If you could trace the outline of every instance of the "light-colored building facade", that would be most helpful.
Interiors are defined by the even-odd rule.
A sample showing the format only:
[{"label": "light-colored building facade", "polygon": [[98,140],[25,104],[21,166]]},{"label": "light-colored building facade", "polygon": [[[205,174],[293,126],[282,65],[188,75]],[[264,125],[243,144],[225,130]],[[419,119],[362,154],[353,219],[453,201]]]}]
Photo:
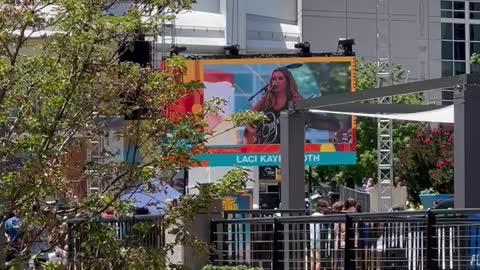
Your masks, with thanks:
[{"label": "light-colored building facade", "polygon": [[[440,0],[434,0],[341,0],[337,1],[321,0],[303,0],[302,5],[302,39],[310,42],[314,51],[323,51],[328,49],[335,48],[338,38],[346,37],[355,39],[356,44],[354,50],[358,56],[362,56],[369,60],[374,60],[389,56],[392,62],[401,65],[408,73],[408,81],[436,78],[442,76],[441,47]],[[428,99],[432,102],[440,102],[441,93],[428,93]]]},{"label": "light-colored building facade", "polygon": [[[313,50],[323,50],[335,48],[338,38],[347,37],[355,39],[356,43],[354,49],[357,55],[373,60],[385,56],[380,47],[379,43],[388,41],[387,30],[390,34],[391,56],[392,62],[400,64],[409,71],[411,80],[433,78],[441,76],[440,63],[441,59],[440,36],[440,0],[404,0],[400,1],[390,0],[342,0],[338,1],[320,0],[304,0],[302,4],[302,39],[311,42]],[[390,27],[387,23],[388,16],[390,16]]]},{"label": "light-colored building facade", "polygon": [[186,54],[220,54],[224,53],[223,47],[227,45],[239,45],[242,53],[281,52],[294,49],[294,43],[301,41],[301,33],[298,21],[299,1],[294,0],[200,0],[193,6],[193,10],[179,14],[170,27],[174,30],[167,29],[165,33],[168,37],[156,39],[158,43],[174,44],[187,47]]}]

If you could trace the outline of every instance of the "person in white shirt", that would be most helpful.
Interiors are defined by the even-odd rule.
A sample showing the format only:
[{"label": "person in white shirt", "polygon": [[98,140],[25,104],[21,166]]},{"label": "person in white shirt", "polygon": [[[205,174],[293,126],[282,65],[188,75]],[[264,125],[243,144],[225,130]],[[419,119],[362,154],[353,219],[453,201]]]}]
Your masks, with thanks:
[{"label": "person in white shirt", "polygon": [[[320,256],[322,240],[321,237],[324,224],[318,223],[310,223],[310,232],[311,254],[311,269],[320,270],[321,265],[320,264]],[[326,213],[330,211],[330,207],[329,202],[323,199],[319,199],[316,203],[316,211],[311,216],[322,216],[326,214]],[[324,242],[327,239],[323,239]]]},{"label": "person in white shirt", "polygon": [[48,261],[63,265],[66,265],[67,261],[67,252],[59,247],[55,247],[53,251],[54,252],[48,253]]}]

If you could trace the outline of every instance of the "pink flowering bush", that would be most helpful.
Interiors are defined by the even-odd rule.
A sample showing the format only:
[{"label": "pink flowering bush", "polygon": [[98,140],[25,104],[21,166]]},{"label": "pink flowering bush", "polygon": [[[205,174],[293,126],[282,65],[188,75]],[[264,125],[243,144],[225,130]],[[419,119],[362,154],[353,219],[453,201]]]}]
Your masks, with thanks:
[{"label": "pink flowering bush", "polygon": [[426,128],[418,131],[415,137],[410,138],[408,145],[404,149],[400,149],[396,157],[395,164],[395,174],[403,179],[407,187],[411,199],[418,201],[418,195],[425,190],[432,190],[437,193],[453,193],[453,174],[454,170],[453,157],[453,129],[451,125],[442,125],[437,129]]}]

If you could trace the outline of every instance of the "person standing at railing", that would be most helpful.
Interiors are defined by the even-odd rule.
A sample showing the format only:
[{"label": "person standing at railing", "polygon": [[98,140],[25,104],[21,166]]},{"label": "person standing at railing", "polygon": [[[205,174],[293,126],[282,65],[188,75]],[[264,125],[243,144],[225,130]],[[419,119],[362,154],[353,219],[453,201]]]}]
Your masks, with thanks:
[{"label": "person standing at railing", "polygon": [[364,192],[372,192],[375,188],[374,179],[372,178],[368,178],[367,182],[364,188]]},{"label": "person standing at railing", "polygon": [[[360,265],[360,269],[367,269],[367,249],[369,248],[368,244],[368,239],[370,238],[369,234],[370,232],[369,225],[370,224],[359,221],[356,226],[356,236],[355,234],[356,242],[356,247],[358,250],[356,251],[357,255],[358,256],[355,257],[360,258],[365,260],[365,262]],[[363,213],[361,204],[357,204],[356,211],[358,213]]]},{"label": "person standing at railing", "polygon": [[343,212],[344,206],[344,202],[340,201],[335,202],[332,206],[332,213],[339,213]]},{"label": "person standing at railing", "polygon": [[362,183],[362,187],[361,185],[360,191],[365,192],[367,188],[368,177],[367,179],[367,177],[363,177],[361,183]]},{"label": "person standing at railing", "polygon": [[358,203],[355,199],[351,198],[349,198],[345,201],[344,205],[344,209],[343,212],[348,213],[357,213],[358,209]]},{"label": "person standing at railing", "polygon": [[[342,260],[343,256],[342,252],[345,247],[346,234],[346,230],[345,223],[336,223],[334,226],[334,251],[335,257],[333,261],[335,262],[335,267],[340,267],[341,264],[339,262]],[[352,213],[356,213],[357,211],[358,204],[356,200],[352,198],[348,198],[344,203],[342,212],[348,214]],[[353,245],[357,246],[357,242]]]},{"label": "person standing at railing", "polygon": [[[318,223],[311,223],[310,226],[310,232],[311,254],[311,258],[310,262],[311,266],[311,269],[316,270],[320,270],[321,265],[320,260],[321,260],[324,243],[326,239],[326,232],[327,230],[326,225]],[[320,199],[316,203],[316,207],[315,211],[311,216],[322,216],[330,211],[330,206],[327,200]]]},{"label": "person standing at railing", "polygon": [[115,218],[117,215],[115,208],[112,206],[110,206],[106,209],[100,214],[102,218]]}]

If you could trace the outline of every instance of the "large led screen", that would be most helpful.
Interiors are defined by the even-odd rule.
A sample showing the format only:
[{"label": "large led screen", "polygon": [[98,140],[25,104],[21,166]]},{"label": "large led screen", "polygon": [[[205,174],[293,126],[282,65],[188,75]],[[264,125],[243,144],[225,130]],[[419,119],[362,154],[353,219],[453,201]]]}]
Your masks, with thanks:
[{"label": "large led screen", "polygon": [[[198,157],[204,166],[267,166],[280,164],[280,129],[279,116],[281,111],[286,110],[289,102],[355,91],[355,60],[350,57],[312,57],[310,58],[271,58],[249,59],[196,60],[189,63],[191,78],[201,80],[204,84],[204,89],[200,93],[201,97],[192,101],[193,111],[201,109],[205,101],[218,97],[226,101],[223,112],[207,115],[209,128],[215,135],[208,140],[208,153]],[[355,123],[351,116],[318,114],[317,118],[321,121],[320,129],[311,129],[306,124],[305,165],[350,165],[356,163],[356,150]],[[248,126],[234,127],[229,118],[230,114],[248,110],[262,113],[269,119],[266,123],[256,126]]]}]

